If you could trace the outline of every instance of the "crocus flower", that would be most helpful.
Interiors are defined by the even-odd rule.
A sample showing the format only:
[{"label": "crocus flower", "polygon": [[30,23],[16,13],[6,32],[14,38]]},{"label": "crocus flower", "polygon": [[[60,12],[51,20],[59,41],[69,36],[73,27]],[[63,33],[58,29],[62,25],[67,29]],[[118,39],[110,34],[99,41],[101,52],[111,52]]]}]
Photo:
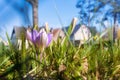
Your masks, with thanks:
[{"label": "crocus flower", "polygon": [[33,29],[32,31],[28,31],[27,29],[27,39],[31,41],[35,46],[40,47],[47,47],[50,43],[52,41],[52,37],[53,35],[49,33],[45,33],[47,32],[43,29],[41,29],[38,33],[38,31]]}]

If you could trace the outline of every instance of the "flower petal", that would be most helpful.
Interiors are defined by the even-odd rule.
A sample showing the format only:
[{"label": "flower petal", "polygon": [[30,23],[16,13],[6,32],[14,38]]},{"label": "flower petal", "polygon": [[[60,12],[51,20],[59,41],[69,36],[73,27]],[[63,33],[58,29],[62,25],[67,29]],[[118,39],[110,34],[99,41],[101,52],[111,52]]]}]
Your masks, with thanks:
[{"label": "flower petal", "polygon": [[53,34],[50,34],[49,32],[48,36],[48,40],[46,46],[48,46],[52,40]]},{"label": "flower petal", "polygon": [[32,40],[32,36],[30,31],[28,29],[27,31],[27,40],[28,38],[31,42]]},{"label": "flower petal", "polygon": [[48,40],[48,37],[46,32],[43,32],[41,36],[41,42],[43,47],[47,47],[46,46]]},{"label": "flower petal", "polygon": [[38,33],[37,30],[34,30],[31,32],[32,36],[32,42],[35,43],[37,36]]},{"label": "flower petal", "polygon": [[41,41],[40,43],[42,33],[39,33],[39,35],[37,35],[36,40],[37,41],[35,41],[37,46],[39,47],[41,45]]},{"label": "flower petal", "polygon": [[45,29],[43,28],[41,29],[40,29],[39,33],[45,32]]},{"label": "flower petal", "polygon": [[37,30],[33,30],[31,31],[27,30],[27,40],[28,38],[31,42],[35,43],[38,33]]},{"label": "flower petal", "polygon": [[29,39],[35,46],[44,48],[48,46],[52,40],[53,34],[51,34],[49,33],[48,35],[44,29],[42,29],[38,32],[37,30],[32,30],[31,32],[27,30],[27,39]]}]

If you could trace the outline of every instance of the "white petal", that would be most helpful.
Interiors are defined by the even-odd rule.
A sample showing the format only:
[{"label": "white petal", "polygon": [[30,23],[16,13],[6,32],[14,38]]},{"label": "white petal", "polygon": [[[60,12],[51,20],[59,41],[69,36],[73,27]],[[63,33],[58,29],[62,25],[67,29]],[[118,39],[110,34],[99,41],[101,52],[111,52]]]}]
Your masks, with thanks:
[{"label": "white petal", "polygon": [[44,31],[41,35],[40,42],[42,47],[46,47],[46,46],[48,39],[46,31],[45,33]]}]

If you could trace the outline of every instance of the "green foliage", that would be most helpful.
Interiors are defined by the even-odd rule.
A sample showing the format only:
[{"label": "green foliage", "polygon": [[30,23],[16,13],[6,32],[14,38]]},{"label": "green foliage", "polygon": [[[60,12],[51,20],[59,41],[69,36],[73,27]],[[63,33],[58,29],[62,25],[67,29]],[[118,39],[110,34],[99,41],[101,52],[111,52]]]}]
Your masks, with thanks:
[{"label": "green foliage", "polygon": [[[70,43],[69,36],[66,36],[64,40],[62,42],[59,38],[57,42],[57,43],[52,42],[52,44],[43,51],[39,51],[41,50],[35,48],[34,45],[30,44],[28,49],[25,46],[25,38],[23,37],[22,41],[22,45],[20,50],[15,46],[12,44],[11,43],[9,38],[8,36],[9,47],[4,46],[3,44],[1,45],[0,46],[0,78],[4,80],[5,79],[10,80],[14,79],[21,80],[26,79],[24,80],[51,79],[58,80],[56,79],[65,80],[83,80],[85,79],[90,80],[94,80],[98,79],[107,80],[109,79],[116,80],[120,78],[120,53],[119,55],[120,52],[119,47],[120,49],[120,45],[112,44],[110,42],[106,42],[101,40],[100,39],[97,43],[85,44],[78,47],[74,46],[71,42]],[[70,34],[70,29],[69,32]]]}]

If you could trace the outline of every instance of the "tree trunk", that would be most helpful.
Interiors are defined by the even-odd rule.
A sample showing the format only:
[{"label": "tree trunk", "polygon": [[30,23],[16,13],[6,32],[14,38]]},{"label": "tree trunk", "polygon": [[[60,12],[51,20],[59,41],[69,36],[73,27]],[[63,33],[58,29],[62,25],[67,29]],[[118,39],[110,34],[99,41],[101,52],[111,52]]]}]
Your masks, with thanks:
[{"label": "tree trunk", "polygon": [[36,4],[38,3],[34,4],[33,5],[33,24],[34,28],[36,26],[38,26],[38,6]]},{"label": "tree trunk", "polygon": [[33,28],[38,29],[38,0],[26,0],[32,5],[33,11],[32,10],[33,13]]},{"label": "tree trunk", "polygon": [[114,13],[114,20],[113,33],[113,41],[115,41],[116,36],[117,34],[116,33],[116,29],[115,31],[116,27],[115,29],[116,25],[117,17],[117,13]]}]

